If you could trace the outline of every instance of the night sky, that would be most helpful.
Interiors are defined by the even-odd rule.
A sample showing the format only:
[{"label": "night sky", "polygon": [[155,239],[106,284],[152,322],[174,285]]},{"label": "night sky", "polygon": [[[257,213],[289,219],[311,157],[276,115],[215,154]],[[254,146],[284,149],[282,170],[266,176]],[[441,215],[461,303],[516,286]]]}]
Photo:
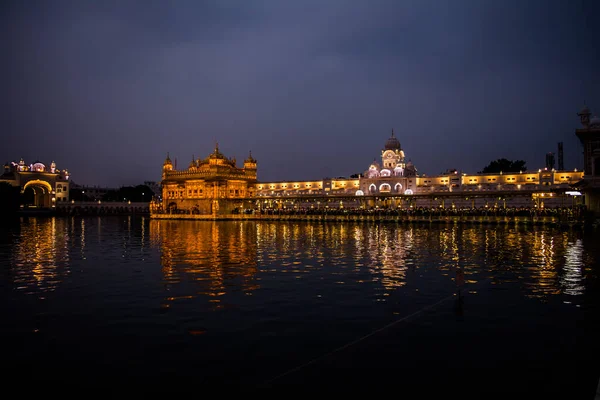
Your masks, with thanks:
[{"label": "night sky", "polygon": [[557,142],[564,142],[564,164],[567,169],[582,167],[581,146],[573,131],[580,126],[576,113],[586,104],[600,116],[600,35],[597,27],[600,16],[600,2],[589,0],[446,0],[260,0],[166,1],[139,0],[4,1],[0,5],[0,95],[1,163],[22,158],[29,164],[37,159],[69,170],[75,183],[115,187],[160,180],[162,164],[168,152],[179,168],[187,168],[192,158],[208,157],[218,141],[220,150],[241,165],[250,150],[258,162],[259,181],[318,179],[362,173],[379,154],[393,130],[420,173],[434,175],[452,167],[473,174],[496,158],[525,159],[530,170],[543,167],[546,152],[557,152]]}]

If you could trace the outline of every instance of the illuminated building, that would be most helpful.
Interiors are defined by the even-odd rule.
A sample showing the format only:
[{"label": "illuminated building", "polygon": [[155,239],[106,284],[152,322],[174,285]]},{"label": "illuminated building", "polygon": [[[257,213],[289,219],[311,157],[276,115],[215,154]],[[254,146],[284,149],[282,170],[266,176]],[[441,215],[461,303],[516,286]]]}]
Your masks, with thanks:
[{"label": "illuminated building", "polygon": [[[244,162],[243,168],[237,168],[235,158],[227,158],[220,152],[217,144],[213,152],[206,158],[202,160],[192,160],[187,169],[183,170],[176,170],[168,155],[163,165],[162,180],[162,203],[166,212],[177,212],[182,211],[194,214],[226,214],[231,213],[233,209],[249,206],[246,199],[255,197],[255,183],[257,179],[257,162],[250,154]],[[156,211],[156,203],[153,204],[152,211]]]},{"label": "illuminated building", "polygon": [[66,169],[62,170],[58,169],[54,161],[51,162],[49,168],[44,164],[38,161],[28,165],[21,158],[18,163],[14,162],[4,164],[4,171],[0,178],[0,182],[7,182],[13,186],[21,188],[21,193],[31,200],[25,202],[32,206],[42,208],[50,208],[55,207],[56,203],[69,201],[69,173]]},{"label": "illuminated building", "polygon": [[384,193],[411,194],[417,191],[417,176],[416,169],[411,161],[405,162],[405,155],[400,143],[392,130],[392,135],[387,141],[381,153],[381,165],[375,159],[366,172],[359,179],[359,189],[356,194],[359,195]]},{"label": "illuminated building", "polygon": [[583,146],[584,173],[583,178],[576,186],[585,196],[585,204],[589,210],[600,215],[600,117],[597,116],[591,117],[591,111],[586,105],[578,114],[582,127],[576,130],[576,134]]},{"label": "illuminated building", "polygon": [[583,171],[561,171],[546,168],[535,171],[503,172],[489,174],[468,174],[453,170],[434,176],[419,175],[414,164],[408,159],[393,131],[381,151],[381,161],[374,160],[364,173],[354,178],[328,178],[320,180],[298,181],[257,182],[256,161],[250,156],[244,163],[244,168],[236,168],[234,159],[228,159],[220,153],[218,147],[204,160],[193,160],[188,169],[179,171],[175,169],[169,157],[164,161],[162,187],[163,203],[154,203],[152,211],[198,214],[227,214],[235,210],[330,208],[449,207],[542,207],[571,206],[572,202],[564,193],[583,177]]},{"label": "illuminated building", "polygon": [[258,198],[279,199],[285,204],[285,199],[293,199],[301,207],[315,207],[311,202],[302,201],[303,198],[312,198],[324,204],[324,200],[330,203],[333,198],[342,198],[344,207],[407,207],[411,205],[415,207],[482,207],[487,206],[494,207],[515,206],[541,207],[568,206],[572,205],[571,199],[567,202],[558,195],[569,190],[573,184],[582,178],[583,172],[575,170],[571,171],[561,171],[546,168],[535,171],[520,171],[516,173],[465,174],[453,169],[435,176],[419,175],[415,166],[410,160],[406,161],[404,152],[399,141],[392,132],[381,151],[381,161],[374,160],[366,171],[357,178],[349,179],[342,178],[313,181],[269,182],[260,182],[256,184],[256,194]]}]

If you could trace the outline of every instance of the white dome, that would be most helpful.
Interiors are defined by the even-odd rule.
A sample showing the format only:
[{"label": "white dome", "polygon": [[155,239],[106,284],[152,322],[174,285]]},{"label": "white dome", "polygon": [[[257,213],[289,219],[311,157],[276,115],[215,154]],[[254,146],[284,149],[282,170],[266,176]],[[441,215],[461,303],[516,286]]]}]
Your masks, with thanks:
[{"label": "white dome", "polygon": [[600,125],[600,117],[596,116],[593,116],[590,120],[590,124],[591,126],[596,125]]}]

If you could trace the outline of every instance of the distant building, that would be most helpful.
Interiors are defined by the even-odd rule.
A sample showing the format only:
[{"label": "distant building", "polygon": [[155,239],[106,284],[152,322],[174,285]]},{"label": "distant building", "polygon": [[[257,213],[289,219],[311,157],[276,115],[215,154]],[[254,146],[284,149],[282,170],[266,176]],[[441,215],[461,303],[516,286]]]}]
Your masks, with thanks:
[{"label": "distant building", "polygon": [[227,159],[217,148],[204,160],[193,160],[186,170],[176,170],[168,155],[163,165],[162,186],[162,202],[155,202],[152,210],[171,213],[226,214],[238,210],[329,208],[359,208],[432,207],[476,207],[533,206],[540,207],[571,206],[571,201],[566,205],[564,192],[583,177],[583,171],[564,171],[546,167],[531,171],[505,172],[482,174],[465,174],[455,168],[434,176],[419,175],[415,166],[407,157],[393,131],[380,152],[380,161],[375,159],[363,173],[353,178],[338,177],[315,180],[261,182],[257,181],[257,163],[251,156],[245,160],[243,168],[238,168],[234,159]]},{"label": "distant building", "polygon": [[66,169],[62,170],[58,169],[54,160],[48,166],[40,161],[36,161],[28,165],[21,157],[19,162],[11,162],[5,164],[3,173],[0,177],[0,182],[7,182],[13,186],[20,187],[26,205],[41,208],[50,208],[55,207],[56,203],[65,202],[69,201],[70,175]]},{"label": "distant building", "polygon": [[[510,193],[509,206],[557,206],[564,205],[564,200],[557,197],[557,192],[569,190],[570,185],[580,180],[583,175],[582,171],[562,171],[545,168],[533,171],[507,172],[480,174],[465,174],[456,169],[450,169],[441,174],[428,176],[424,174],[418,175],[417,169],[411,161],[407,160],[399,141],[392,132],[381,151],[381,161],[374,160],[366,171],[357,178],[342,178],[307,181],[256,182],[256,196],[260,198],[280,198],[279,204],[289,203],[284,207],[319,207],[327,201],[337,198],[344,207],[405,207],[409,204],[426,207],[437,206],[475,207],[488,205],[507,204],[502,193]],[[268,204],[273,205],[273,201],[269,200]]]},{"label": "distant building", "polygon": [[600,118],[596,116],[591,117],[591,111],[586,105],[577,115],[580,117],[582,127],[576,130],[576,135],[579,139],[583,147],[584,174],[582,180],[574,186],[579,189],[585,196],[585,204],[589,210],[600,215]]},{"label": "distant building", "polygon": [[71,185],[71,189],[74,190],[81,191],[81,196],[77,195],[77,198],[80,198],[86,201],[95,201],[102,200],[107,193],[118,189],[114,188],[96,186],[82,185],[72,182]]},{"label": "distant building", "polygon": [[545,166],[547,170],[553,170],[555,167],[555,158],[554,153],[550,152],[546,154],[546,157]]},{"label": "distant building", "polygon": [[564,170],[564,165],[563,146],[563,142],[559,142],[558,145],[558,170]]}]

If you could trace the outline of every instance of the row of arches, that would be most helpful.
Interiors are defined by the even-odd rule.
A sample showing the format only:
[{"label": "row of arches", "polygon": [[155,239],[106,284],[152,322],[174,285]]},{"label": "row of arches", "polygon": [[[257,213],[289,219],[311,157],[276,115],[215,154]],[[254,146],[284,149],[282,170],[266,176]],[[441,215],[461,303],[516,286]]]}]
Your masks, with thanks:
[{"label": "row of arches", "polygon": [[370,178],[388,177],[393,176],[404,176],[404,168],[398,166],[392,170],[386,168],[381,170],[380,171],[375,168],[377,167],[371,167],[367,173],[367,177]]},{"label": "row of arches", "polygon": [[[393,188],[389,183],[381,183],[378,188],[374,183],[369,185],[368,190],[368,194],[388,193],[392,193],[409,195],[414,194],[412,190],[407,188],[403,190],[403,187],[401,183],[396,183]],[[364,190],[358,190],[356,193],[357,196],[365,195]]]}]

